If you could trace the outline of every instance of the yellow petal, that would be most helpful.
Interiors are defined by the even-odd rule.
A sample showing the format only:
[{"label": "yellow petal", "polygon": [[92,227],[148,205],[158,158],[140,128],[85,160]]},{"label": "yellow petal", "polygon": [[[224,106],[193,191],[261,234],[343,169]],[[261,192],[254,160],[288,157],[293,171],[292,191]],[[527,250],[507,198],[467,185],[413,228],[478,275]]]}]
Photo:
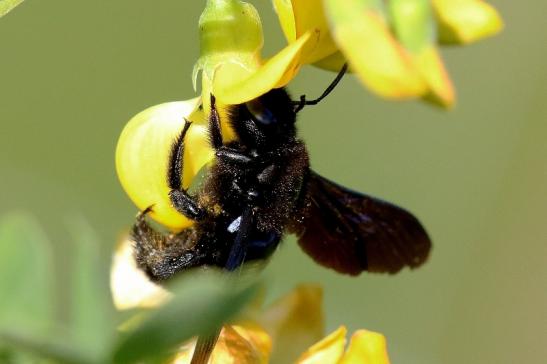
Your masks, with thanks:
[{"label": "yellow petal", "polygon": [[352,337],[347,351],[340,362],[340,364],[388,364],[390,363],[387,351],[385,337],[381,334],[365,330],[359,330],[354,333]]},{"label": "yellow petal", "polygon": [[251,334],[240,327],[238,328],[230,326],[224,327],[220,338],[211,356],[211,363],[234,364],[256,364],[267,363],[267,358],[255,344],[254,340],[249,340]]},{"label": "yellow petal", "polygon": [[293,362],[305,350],[310,346],[321,339],[324,334],[324,322],[322,304],[322,290],[320,286],[312,285],[300,285],[287,295],[274,303],[267,309],[263,313],[258,321],[265,329],[273,339],[274,345],[272,356],[272,362],[283,363],[288,363]]},{"label": "yellow petal", "polygon": [[345,327],[341,325],[341,327],[311,347],[305,352],[302,355],[297,362],[299,364],[337,364],[343,356],[346,343],[346,335],[347,331]]},{"label": "yellow petal", "polygon": [[267,92],[272,89],[283,87],[295,76],[299,69],[300,65],[300,55],[303,48],[308,42],[313,41],[310,33],[306,33],[296,41],[283,49],[254,72],[246,70],[236,65],[228,64],[220,65],[216,70],[213,82],[213,93],[221,103],[228,104],[240,104],[251,100]]},{"label": "yellow petal", "polygon": [[455,92],[452,82],[436,47],[430,46],[423,50],[418,54],[413,57],[416,63],[417,68],[421,71],[423,76],[426,80],[429,87],[429,93],[425,95],[425,99],[441,106],[449,108],[453,106],[455,99]]},{"label": "yellow petal", "polygon": [[421,74],[427,84],[429,90],[425,96],[426,100],[431,101],[444,107],[448,107],[452,106],[455,97],[453,87],[447,72],[435,46],[436,39],[434,30],[431,6],[428,0],[391,0],[388,5],[394,31],[397,38],[403,47],[407,50],[417,69]]},{"label": "yellow petal", "polygon": [[296,34],[296,26],[295,22],[294,13],[291,0],[273,0],[274,8],[278,16],[280,23],[281,27],[288,42],[291,43],[295,41],[297,37]]},{"label": "yellow petal", "polygon": [[316,63],[336,53],[338,49],[330,31],[330,26],[324,10],[323,0],[274,0],[274,5],[276,9],[280,23],[288,42],[291,43],[307,32],[311,32],[316,39],[315,42],[311,42],[306,46],[302,52],[302,63],[307,64],[312,63],[316,66],[331,70],[339,71],[345,62],[345,59],[338,67],[323,67],[323,63]]},{"label": "yellow petal", "polygon": [[114,255],[110,275],[110,286],[114,304],[117,309],[122,310],[137,308],[148,308],[155,307],[163,303],[170,298],[170,293],[161,287],[150,281],[143,271],[137,268],[133,252],[132,243],[126,234],[117,246]]},{"label": "yellow petal", "polygon": [[503,22],[500,15],[494,7],[483,1],[477,0],[432,0],[433,6],[440,25],[439,30],[439,37],[441,42],[449,44],[465,44],[474,42],[486,37],[497,34],[503,27]]},{"label": "yellow petal", "polygon": [[179,230],[192,224],[192,221],[184,217],[171,206],[168,195],[169,190],[166,180],[169,156],[172,143],[181,132],[185,122],[184,117],[196,122],[189,129],[185,140],[186,146],[184,155],[183,178],[183,186],[188,187],[194,177],[205,164],[213,158],[213,152],[209,145],[207,128],[203,121],[204,116],[202,111],[196,109],[200,99],[194,99],[187,101],[172,102],[158,105],[145,110],[138,114],[129,121],[122,132],[116,150],[116,166],[118,177],[125,191],[140,210],[153,206],[152,218],[172,230]]},{"label": "yellow petal", "polygon": [[250,343],[254,353],[253,356],[257,358],[257,363],[265,363],[269,362],[270,357],[272,349],[272,340],[268,333],[261,327],[255,323],[247,322],[243,323],[239,323],[238,325],[232,325],[233,329],[243,338],[249,343]]},{"label": "yellow petal", "polygon": [[408,52],[398,43],[390,32],[389,28],[382,16],[377,11],[357,0],[349,0],[342,2],[335,0],[326,0],[328,13],[335,25],[334,36],[341,50],[348,60],[350,67],[364,84],[379,95],[388,98],[410,98],[424,95],[427,90],[427,84],[415,66]]},{"label": "yellow petal", "polygon": [[[204,109],[207,115],[210,109],[210,95],[212,91],[215,78],[218,78],[217,71],[222,68],[223,70],[220,83],[222,87],[229,87],[236,83],[246,79],[260,68],[263,62],[259,54],[249,54],[224,53],[205,58],[201,58],[194,66],[193,75],[194,81],[197,80],[199,72],[202,72],[202,88],[201,92]],[[222,99],[218,102],[222,104]]]}]

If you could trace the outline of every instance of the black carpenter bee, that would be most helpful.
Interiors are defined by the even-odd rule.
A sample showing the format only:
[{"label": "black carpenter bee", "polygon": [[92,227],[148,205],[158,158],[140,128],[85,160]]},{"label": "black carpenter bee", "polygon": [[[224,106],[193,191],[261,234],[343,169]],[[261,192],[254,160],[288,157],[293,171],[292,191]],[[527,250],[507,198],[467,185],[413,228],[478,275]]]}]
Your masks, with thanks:
[{"label": "black carpenter bee", "polygon": [[215,152],[216,158],[199,191],[193,196],[182,188],[184,137],[191,123],[187,121],[177,139],[173,141],[166,178],[170,189],[169,196],[173,206],[183,215],[195,221],[194,225],[177,234],[165,235],[154,230],[145,220],[147,210],[140,214],[132,230],[137,262],[152,280],[161,281],[167,279],[176,273],[194,267],[213,266],[232,271],[248,261],[266,259],[273,253],[285,233],[295,234],[301,247],[318,263],[342,273],[356,275],[364,271],[394,274],[406,266],[413,268],[422,264],[427,258],[431,245],[428,235],[417,219],[410,213],[389,203],[348,189],[326,179],[310,169],[308,154],[304,142],[298,139],[295,125],[297,112],[305,105],[315,104],[330,92],[345,72],[345,67],[319,99],[311,101],[292,101],[285,89],[274,89],[252,101],[230,107],[228,120],[237,137],[236,141],[224,144],[214,96],[211,95],[211,107],[209,121],[210,142]]},{"label": "black carpenter bee", "polygon": [[[137,263],[153,281],[163,281],[181,271],[194,267],[216,266],[232,271],[249,261],[266,259],[274,252],[285,232],[295,234],[301,247],[318,263],[342,273],[356,275],[364,271],[394,273],[406,266],[413,268],[422,264],[429,254],[431,243],[426,231],[412,214],[392,204],[350,190],[322,177],[310,169],[308,153],[304,144],[296,135],[296,114],[306,105],[315,105],[332,90],[346,71],[346,66],[319,99],[308,101],[303,97],[298,101],[292,101],[285,89],[274,89],[254,100],[230,107],[228,121],[235,132],[238,140],[224,144],[222,136],[219,115],[212,95],[209,121],[209,136],[216,158],[198,193],[194,197],[182,188],[184,137],[191,123],[186,121],[182,131],[173,143],[166,176],[171,204],[183,215],[195,221],[194,225],[177,234],[165,235],[153,229],[144,219],[150,207],[139,215],[132,231]],[[220,333],[219,328],[213,333],[199,337],[192,360],[193,364],[207,362]]]}]

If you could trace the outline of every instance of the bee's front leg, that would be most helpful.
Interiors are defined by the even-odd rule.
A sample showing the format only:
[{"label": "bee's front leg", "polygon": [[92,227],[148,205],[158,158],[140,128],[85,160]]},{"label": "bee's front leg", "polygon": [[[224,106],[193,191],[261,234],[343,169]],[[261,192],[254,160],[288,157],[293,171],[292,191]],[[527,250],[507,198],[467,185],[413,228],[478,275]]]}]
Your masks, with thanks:
[{"label": "bee's front leg", "polygon": [[187,191],[183,188],[182,180],[182,176],[184,156],[184,150],[185,146],[184,139],[188,130],[191,125],[191,121],[185,120],[185,124],[183,129],[173,145],[171,150],[167,174],[168,185],[170,189],[169,196],[171,203],[175,209],[185,216],[196,221],[202,221],[207,215],[206,210],[198,204],[194,197],[190,196]]},{"label": "bee's front leg", "polygon": [[209,130],[211,145],[215,152],[216,158],[227,164],[232,165],[244,166],[248,165],[253,161],[252,157],[234,148],[232,148],[223,144],[223,140],[220,119],[216,106],[215,98],[211,93],[211,111],[209,117]]}]

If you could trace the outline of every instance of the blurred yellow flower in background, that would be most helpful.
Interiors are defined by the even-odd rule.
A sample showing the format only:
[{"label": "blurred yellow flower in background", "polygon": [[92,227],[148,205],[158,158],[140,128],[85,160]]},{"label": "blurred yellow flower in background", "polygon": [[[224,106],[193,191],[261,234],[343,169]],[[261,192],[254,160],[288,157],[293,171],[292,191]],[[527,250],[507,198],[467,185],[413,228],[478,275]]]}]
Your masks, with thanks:
[{"label": "blurred yellow flower in background", "polygon": [[484,1],[480,0],[432,0],[432,2],[439,28],[439,41],[444,44],[468,44],[498,33],[503,27],[503,22],[496,9]]},{"label": "blurred yellow flower in background", "polygon": [[[373,364],[389,364],[385,338],[381,334],[365,330],[359,330],[354,333],[347,348],[347,330],[343,325],[324,338],[325,329],[321,287],[313,284],[303,284],[265,308],[261,308],[263,300],[259,299],[241,315],[237,322],[225,325],[209,361],[213,364],[255,364],[259,363],[344,364],[364,363]],[[124,238],[115,251],[111,273],[111,289],[115,306],[120,310],[156,307],[170,299],[170,294],[163,288],[149,281],[142,271],[137,268],[132,252],[130,239]],[[180,346],[177,353],[170,362],[174,364],[189,364],[197,341],[193,340]]]},{"label": "blurred yellow flower in background", "polygon": [[[388,1],[370,0],[273,0],[288,45],[266,61],[259,56],[264,41],[258,14],[251,5],[238,0],[209,0],[200,22],[202,52],[194,73],[195,78],[199,70],[204,71],[203,85],[204,97],[212,91],[224,104],[237,104],[251,100],[274,88],[286,86],[291,79],[295,77],[302,65],[309,64],[338,72],[346,62],[362,82],[372,91],[383,97],[394,99],[423,98],[446,107],[454,103],[454,90],[437,48],[439,43],[466,44],[497,33],[502,27],[502,21],[495,9],[483,1],[473,0],[392,0]],[[214,36],[221,33],[220,29],[226,30],[219,39]],[[214,47],[221,40],[224,47]],[[241,55],[231,60],[225,56]],[[233,39],[226,43],[225,38]]]}]

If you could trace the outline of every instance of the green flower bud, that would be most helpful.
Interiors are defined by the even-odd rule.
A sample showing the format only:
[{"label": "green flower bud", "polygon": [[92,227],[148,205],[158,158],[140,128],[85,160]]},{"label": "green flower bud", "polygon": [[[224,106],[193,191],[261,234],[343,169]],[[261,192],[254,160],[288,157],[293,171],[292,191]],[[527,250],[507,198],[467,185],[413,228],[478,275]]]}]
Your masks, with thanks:
[{"label": "green flower bud", "polygon": [[239,69],[234,69],[234,74],[244,77],[253,72],[261,65],[260,52],[263,46],[263,34],[261,22],[258,12],[251,4],[238,0],[208,0],[205,8],[199,20],[200,48],[200,57],[194,66],[193,79],[195,89],[198,73],[202,70],[202,94],[205,106],[207,111],[209,94],[211,90],[215,72],[220,65],[232,64]]},{"label": "green flower bud", "polygon": [[263,43],[263,33],[259,15],[256,9],[250,4],[237,0],[208,0],[205,8],[199,20],[200,50],[200,57],[206,57],[224,52],[249,53],[257,53],[262,49]]}]

